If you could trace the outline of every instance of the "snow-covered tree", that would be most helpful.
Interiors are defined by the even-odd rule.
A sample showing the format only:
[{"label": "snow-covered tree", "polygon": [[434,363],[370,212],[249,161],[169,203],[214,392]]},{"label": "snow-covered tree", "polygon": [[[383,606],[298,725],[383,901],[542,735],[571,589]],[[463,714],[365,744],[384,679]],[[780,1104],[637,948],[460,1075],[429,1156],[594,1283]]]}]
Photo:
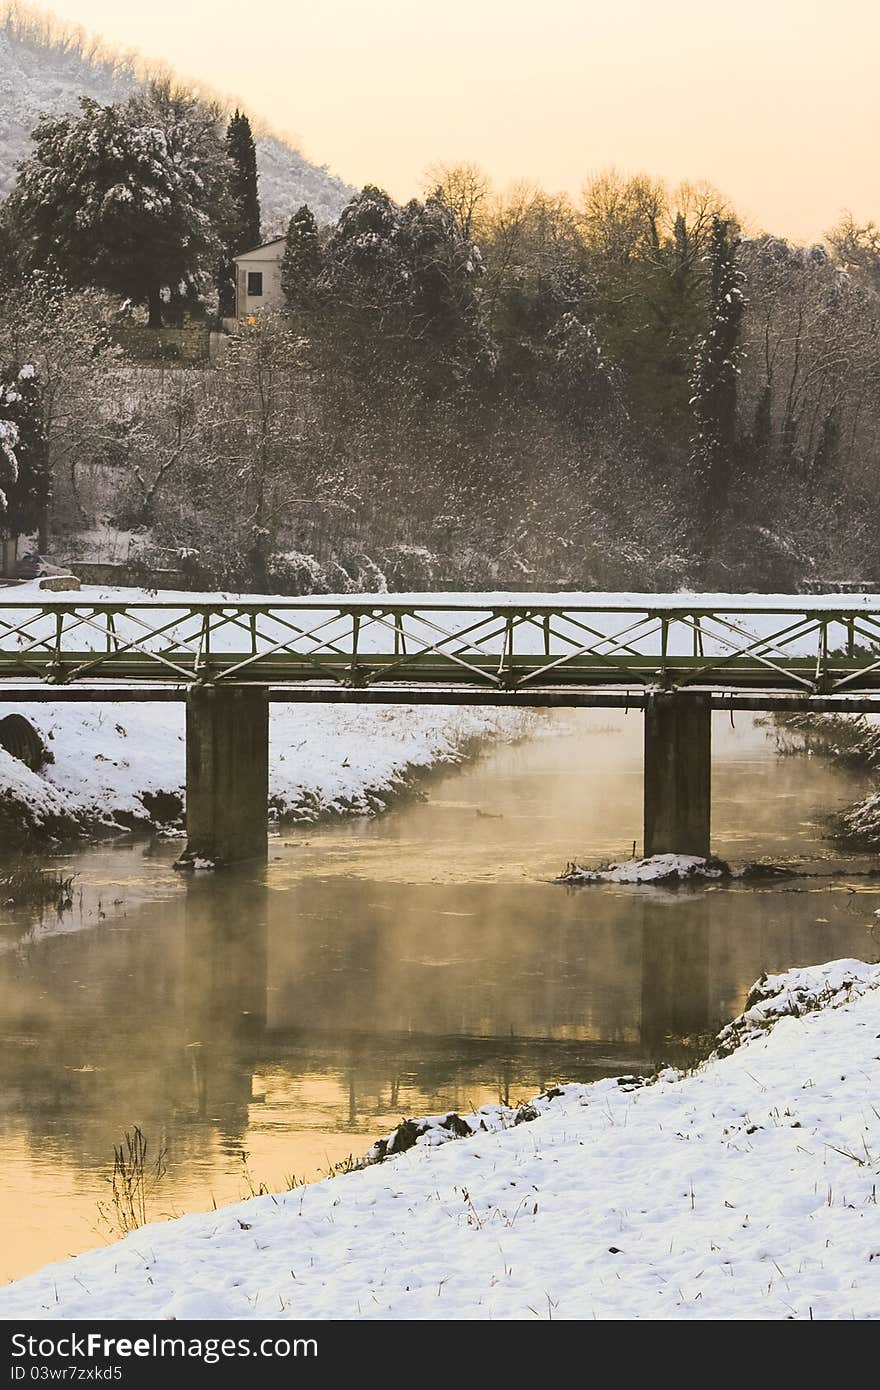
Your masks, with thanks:
[{"label": "snow-covered tree", "polygon": [[43,427],[36,371],[33,364],[26,363],[17,370],[0,375],[0,529],[6,536],[17,536],[35,531],[39,525],[48,492],[48,474],[45,433]]},{"label": "snow-covered tree", "polygon": [[217,109],[163,83],[155,83],[123,104],[105,105],[83,98],[79,112],[41,118],[33,134],[34,151],[21,163],[13,203],[34,266],[56,265],[72,285],[95,285],[148,305],[150,324],[161,325],[163,296],[193,297],[203,291],[222,254],[220,231],[228,212],[229,167]]},{"label": "snow-covered tree", "polygon": [[414,199],[403,207],[395,239],[399,262],[398,274],[404,308],[412,333],[418,336],[424,333],[434,341],[460,337],[472,330],[477,314],[476,288],[482,269],[482,258],[474,242],[463,232],[453,211],[441,201],[430,197],[424,202]]},{"label": "snow-covered tree", "polygon": [[186,442],[186,495],[195,503],[193,545],[205,554],[226,546],[235,558],[226,572],[238,582],[258,592],[272,591],[272,562],[282,538],[295,536],[306,521],[318,520],[349,504],[340,474],[340,461],[321,449],[322,431],[305,391],[308,376],[303,359],[306,344],[291,328],[287,316],[263,312],[256,323],[231,336],[225,353],[196,387],[205,393],[196,408],[202,424],[198,436],[191,430]]},{"label": "snow-covered tree", "polygon": [[334,298],[354,310],[364,312],[371,310],[382,319],[399,309],[395,239],[400,223],[401,210],[385,191],[373,185],[366,185],[345,208],[328,241],[325,271],[322,280]]},{"label": "snow-covered tree", "polygon": [[313,214],[307,205],[303,205],[291,218],[287,230],[285,251],[281,267],[282,286],[288,305],[292,309],[302,309],[313,305],[316,295],[316,282],[322,267],[322,255],[317,225]]},{"label": "snow-covered tree", "polygon": [[596,413],[611,404],[617,392],[616,371],[604,348],[604,334],[598,330],[594,290],[586,271],[584,254],[574,213],[567,200],[516,187],[492,204],[486,216],[485,271],[482,311],[491,326],[499,380],[520,399],[531,399],[584,424],[595,421]]},{"label": "snow-covered tree", "polygon": [[692,404],[697,430],[693,443],[692,458],[695,476],[698,522],[710,527],[716,523],[726,508],[732,480],[737,440],[737,401],[741,351],[740,341],[745,301],[742,286],[744,278],[737,261],[738,240],[727,220],[714,216],[708,253],[710,277],[709,290],[709,330],[698,346],[694,376]]},{"label": "snow-covered tree", "polygon": [[0,203],[0,294],[9,290],[18,278],[19,265],[18,244],[12,218],[8,215],[8,203]]},{"label": "snow-covered tree", "polygon": [[[778,472],[787,486],[810,471],[815,456],[822,472],[843,444],[851,449],[864,429],[871,430],[872,403],[876,399],[880,325],[880,299],[867,278],[849,269],[841,270],[823,246],[801,247],[775,237],[763,236],[745,244],[740,259],[749,281],[749,307],[744,322],[745,359],[740,390],[740,413],[753,441],[752,454],[759,469]],[[866,453],[875,446],[864,439]]]},{"label": "snow-covered tree", "polygon": [[832,249],[835,260],[857,278],[861,279],[880,292],[880,226],[873,221],[858,225],[851,213],[846,213],[826,237]]},{"label": "snow-covered tree", "polygon": [[7,399],[6,387],[0,387],[0,518],[5,518],[9,492],[16,482],[18,477],[17,447],[19,440],[18,426],[11,416],[11,403]]},{"label": "snow-covered tree", "polygon": [[560,405],[572,419],[588,423],[617,403],[620,395],[620,375],[606,359],[593,328],[573,313],[565,313],[548,333],[538,362],[548,396],[552,388]]},{"label": "snow-covered tree", "polygon": [[30,388],[36,397],[44,440],[48,473],[43,514],[39,522],[41,550],[48,544],[49,504],[54,493],[69,520],[79,510],[77,472],[103,455],[108,439],[107,420],[95,404],[106,392],[111,370],[118,364],[119,350],[113,346],[110,321],[113,310],[108,298],[95,290],[68,291],[44,271],[25,276],[21,285],[0,299],[0,374],[15,381],[22,367],[35,367]]},{"label": "snow-covered tree", "polygon": [[[377,349],[384,354],[406,355],[407,366],[429,374],[435,383],[459,380],[482,355],[478,321],[477,283],[483,267],[478,247],[463,233],[452,209],[437,199],[413,200],[401,209],[382,189],[367,185],[344,211],[325,248],[324,267],[318,283],[343,330],[351,351],[366,365]],[[364,341],[369,340],[371,353],[364,356]]]}]

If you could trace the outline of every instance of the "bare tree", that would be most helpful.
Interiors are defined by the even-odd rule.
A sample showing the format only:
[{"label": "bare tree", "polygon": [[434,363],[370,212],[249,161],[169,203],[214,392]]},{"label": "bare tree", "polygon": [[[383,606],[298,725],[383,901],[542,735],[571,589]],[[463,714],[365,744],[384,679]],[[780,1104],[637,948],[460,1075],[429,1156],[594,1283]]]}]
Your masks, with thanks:
[{"label": "bare tree", "polygon": [[836,226],[827,233],[826,239],[837,263],[876,290],[880,292],[880,227],[873,221],[858,225],[851,213],[845,212]]},{"label": "bare tree", "polygon": [[478,237],[484,229],[486,212],[491,194],[491,185],[488,176],[476,164],[468,163],[449,165],[441,162],[429,166],[422,182],[422,189],[426,196],[440,201],[452,211],[463,235],[468,238]]}]

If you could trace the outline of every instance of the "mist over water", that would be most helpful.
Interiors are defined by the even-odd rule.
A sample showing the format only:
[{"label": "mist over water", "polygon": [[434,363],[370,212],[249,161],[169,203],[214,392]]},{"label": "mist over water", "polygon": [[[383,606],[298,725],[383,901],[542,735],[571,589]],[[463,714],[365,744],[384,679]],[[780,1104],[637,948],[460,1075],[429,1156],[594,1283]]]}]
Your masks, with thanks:
[{"label": "mist over water", "polygon": [[[690,1056],[699,1039],[737,1012],[758,973],[849,955],[877,958],[869,928],[880,892],[870,879],[801,878],[783,883],[670,890],[604,885],[572,891],[548,881],[571,859],[593,861],[628,855],[641,836],[641,715],[585,712],[539,722],[530,742],[494,749],[469,769],[433,777],[425,797],[379,819],[286,831],[270,841],[270,864],[215,876],[173,873],[174,844],[129,842],[87,850],[62,862],[79,875],[75,907],[62,918],[6,909],[0,917],[0,1278],[9,1278],[109,1238],[96,1204],[108,1198],[113,1145],[136,1123],[154,1151],[166,1147],[168,1170],[150,1204],[154,1219],[247,1196],[252,1186],[283,1187],[291,1176],[313,1178],[410,1115],[527,1097],[549,1083],[638,1070]],[[822,837],[823,817],[859,794],[860,782],[816,759],[781,757],[754,721],[717,716],[714,725],[713,849],[725,858],[802,859],[805,868],[864,866],[840,857]]]}]

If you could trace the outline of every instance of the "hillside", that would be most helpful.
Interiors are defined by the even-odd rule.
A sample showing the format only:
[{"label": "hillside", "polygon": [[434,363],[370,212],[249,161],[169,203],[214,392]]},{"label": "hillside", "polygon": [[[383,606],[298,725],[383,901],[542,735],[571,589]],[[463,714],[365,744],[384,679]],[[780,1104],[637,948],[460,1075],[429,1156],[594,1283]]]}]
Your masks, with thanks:
[{"label": "hillside", "polygon": [[[5,22],[0,13],[0,197],[7,196],[15,181],[15,164],[27,152],[29,135],[40,113],[72,110],[83,95],[105,102],[125,99],[143,79],[135,58],[99,51],[78,39],[48,30],[45,34],[23,32],[15,20]],[[257,141],[261,204],[265,226],[275,232],[298,206],[308,202],[319,221],[334,221],[354,191],[324,167],[314,165],[287,142],[266,134]]]}]

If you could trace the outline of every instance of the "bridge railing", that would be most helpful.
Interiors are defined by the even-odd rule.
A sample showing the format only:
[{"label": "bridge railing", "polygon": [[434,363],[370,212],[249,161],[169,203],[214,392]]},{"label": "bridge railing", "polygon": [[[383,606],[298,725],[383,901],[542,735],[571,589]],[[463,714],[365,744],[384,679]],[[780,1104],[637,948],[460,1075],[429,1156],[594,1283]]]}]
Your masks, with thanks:
[{"label": "bridge railing", "polygon": [[180,685],[197,683],[299,685],[315,682],[357,688],[405,685],[464,686],[517,692],[577,685],[581,687],[755,689],[831,694],[880,689],[880,596],[808,596],[763,600],[756,596],[692,597],[594,596],[364,596],[275,600],[95,599],[63,595],[42,604],[28,599],[0,601],[0,678],[64,684],[112,680]]}]

